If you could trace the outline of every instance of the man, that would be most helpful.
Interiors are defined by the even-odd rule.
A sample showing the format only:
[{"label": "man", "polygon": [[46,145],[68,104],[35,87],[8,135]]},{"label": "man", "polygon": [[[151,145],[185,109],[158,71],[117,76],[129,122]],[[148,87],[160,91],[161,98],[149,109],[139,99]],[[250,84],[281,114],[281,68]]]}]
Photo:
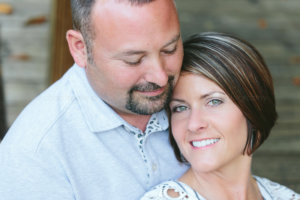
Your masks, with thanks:
[{"label": "man", "polygon": [[81,0],[72,0],[74,30],[69,30],[66,35],[70,51],[76,64],[58,81],[27,106],[8,132],[0,147],[0,198],[7,200],[35,200],[39,199],[64,200],[74,199],[78,200],[121,199],[131,200],[138,199],[146,191],[161,181],[178,177],[186,170],[186,166],[178,164],[169,145],[167,132],[168,120],[163,109],[170,96],[172,88],[178,77],[183,54],[179,23],[173,0],[97,0],[93,1]]}]

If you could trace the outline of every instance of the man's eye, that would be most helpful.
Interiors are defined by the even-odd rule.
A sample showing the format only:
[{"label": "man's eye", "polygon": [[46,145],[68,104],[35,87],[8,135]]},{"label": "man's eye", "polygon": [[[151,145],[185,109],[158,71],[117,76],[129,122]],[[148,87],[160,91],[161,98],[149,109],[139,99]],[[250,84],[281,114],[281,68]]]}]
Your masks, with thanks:
[{"label": "man's eye", "polygon": [[177,48],[177,45],[174,49],[170,50],[164,50],[163,53],[168,54],[172,54],[176,52]]},{"label": "man's eye", "polygon": [[215,106],[219,105],[223,103],[223,101],[219,99],[213,99],[209,101],[208,104],[208,105]]},{"label": "man's eye", "polygon": [[141,59],[137,61],[128,61],[124,60],[124,61],[126,64],[134,66],[140,64],[141,63]]},{"label": "man's eye", "polygon": [[188,109],[187,108],[186,106],[176,106],[171,109],[172,113],[177,113],[182,112]]}]

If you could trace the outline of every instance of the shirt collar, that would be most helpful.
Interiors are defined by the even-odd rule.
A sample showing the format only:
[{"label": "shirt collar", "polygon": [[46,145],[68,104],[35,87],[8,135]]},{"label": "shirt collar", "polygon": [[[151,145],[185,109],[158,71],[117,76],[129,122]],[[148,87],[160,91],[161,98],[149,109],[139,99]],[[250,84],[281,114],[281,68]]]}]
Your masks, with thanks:
[{"label": "shirt collar", "polygon": [[[138,129],[129,124],[124,120],[108,105],[97,95],[91,87],[88,81],[86,76],[85,69],[74,64],[72,68],[72,73],[69,79],[71,86],[78,101],[79,105],[90,131],[95,132],[101,132],[113,129],[122,126],[126,127],[134,132]],[[164,110],[163,111],[153,114],[150,119],[147,125],[146,131],[151,129],[153,127],[152,123],[154,123],[156,131],[161,131],[165,130],[169,127],[167,116]]]},{"label": "shirt collar", "polygon": [[124,129],[129,133],[136,135],[142,134],[143,136],[143,137],[148,135],[154,132],[164,131],[168,129],[169,125],[167,115],[164,109],[162,111],[152,114],[152,115],[147,124],[146,129],[144,133],[139,129],[124,121]]},{"label": "shirt collar", "polygon": [[155,113],[153,114],[150,119],[146,127],[146,129],[145,133],[148,134],[153,133],[151,132],[163,131],[167,129],[169,125],[168,123],[168,119],[165,110],[162,111],[157,113]]}]

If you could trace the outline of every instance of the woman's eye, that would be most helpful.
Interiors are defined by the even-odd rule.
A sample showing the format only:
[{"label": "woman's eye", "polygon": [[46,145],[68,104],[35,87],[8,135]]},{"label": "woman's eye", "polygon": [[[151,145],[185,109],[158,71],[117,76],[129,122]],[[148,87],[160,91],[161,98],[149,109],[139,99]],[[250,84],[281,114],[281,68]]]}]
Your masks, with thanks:
[{"label": "woman's eye", "polygon": [[185,106],[176,106],[171,109],[172,113],[177,113],[187,110],[187,107]]},{"label": "woman's eye", "polygon": [[224,102],[222,100],[218,99],[213,99],[209,101],[208,104],[208,105],[212,106],[216,106],[221,104]]}]

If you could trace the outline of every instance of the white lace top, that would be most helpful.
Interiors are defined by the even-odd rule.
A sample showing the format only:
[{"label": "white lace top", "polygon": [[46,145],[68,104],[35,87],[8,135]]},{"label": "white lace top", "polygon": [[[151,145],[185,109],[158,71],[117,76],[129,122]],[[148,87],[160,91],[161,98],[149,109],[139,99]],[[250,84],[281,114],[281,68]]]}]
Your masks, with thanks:
[{"label": "white lace top", "polygon": [[[179,181],[166,181],[156,186],[146,193],[140,200],[205,200],[205,198],[198,193],[187,185]],[[256,180],[264,200],[300,200],[300,194],[299,194],[284,186],[274,182],[270,181],[269,179],[256,176],[253,176]],[[167,191],[170,189],[172,189],[179,193],[179,196],[175,198],[168,195]]]}]

